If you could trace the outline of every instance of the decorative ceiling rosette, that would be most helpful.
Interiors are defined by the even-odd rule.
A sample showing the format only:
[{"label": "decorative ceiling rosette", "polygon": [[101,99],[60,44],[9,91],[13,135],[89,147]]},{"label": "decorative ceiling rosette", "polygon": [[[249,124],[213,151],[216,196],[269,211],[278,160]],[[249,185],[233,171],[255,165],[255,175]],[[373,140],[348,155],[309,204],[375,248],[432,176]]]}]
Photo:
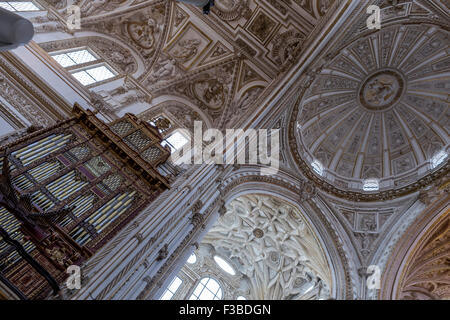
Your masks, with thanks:
[{"label": "decorative ceiling rosette", "polygon": [[273,58],[278,64],[283,65],[290,60],[292,61],[298,54],[305,40],[305,35],[301,33],[297,32],[293,30],[288,30],[273,40],[273,48],[270,54]]},{"label": "decorative ceiling rosette", "polygon": [[[300,168],[327,191],[349,198],[358,197],[368,200],[390,198],[411,192],[428,184],[431,180],[448,172],[448,162],[439,166],[434,165],[436,155],[440,152],[448,152],[450,140],[449,136],[450,128],[448,95],[450,74],[449,33],[440,27],[423,25],[393,25],[361,38],[347,46],[315,72],[306,90],[295,106],[290,128],[291,146]],[[379,183],[378,190],[364,190],[365,181],[376,179]],[[313,164],[317,160],[323,167],[323,172],[314,173]]]},{"label": "decorative ceiling rosette", "polygon": [[226,21],[233,21],[242,18],[248,19],[252,16],[252,11],[249,6],[249,0],[216,0],[215,5],[212,9],[213,12],[222,19]]},{"label": "decorative ceiling rosette", "polygon": [[211,122],[218,125],[218,122],[228,106],[234,92],[234,80],[239,67],[235,60],[230,60],[222,64],[202,71],[198,74],[193,74],[184,78],[177,78],[171,84],[159,89],[153,91],[154,95],[175,94],[182,97],[187,98],[210,117]]},{"label": "decorative ceiling rosette", "polygon": [[227,88],[221,83],[217,79],[211,78],[209,79],[199,80],[194,83],[192,87],[194,95],[198,99],[210,108],[216,110],[221,108],[225,104],[227,92]]}]

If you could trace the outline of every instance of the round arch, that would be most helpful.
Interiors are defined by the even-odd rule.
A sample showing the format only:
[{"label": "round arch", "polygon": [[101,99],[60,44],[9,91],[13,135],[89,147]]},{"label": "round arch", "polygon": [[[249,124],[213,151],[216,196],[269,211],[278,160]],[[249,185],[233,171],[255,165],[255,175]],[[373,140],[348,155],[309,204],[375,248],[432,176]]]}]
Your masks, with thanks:
[{"label": "round arch", "polygon": [[239,197],[254,194],[270,196],[288,203],[300,213],[318,240],[326,258],[331,272],[331,278],[330,291],[331,297],[341,300],[346,299],[353,299],[353,294],[352,285],[350,280],[349,269],[345,256],[340,245],[337,241],[337,237],[334,237],[335,233],[327,223],[323,223],[328,219],[321,213],[309,211],[313,208],[308,204],[309,199],[300,205],[298,188],[291,182],[260,176],[240,176],[238,174],[234,177],[223,180],[225,185],[221,192],[224,207]]},{"label": "round arch", "polygon": [[382,275],[380,293],[379,298],[385,300],[423,300],[450,299],[450,283],[445,274],[450,271],[446,260],[450,254],[450,212],[449,195],[437,201],[424,210],[414,223],[407,230],[392,251]]},{"label": "round arch", "polygon": [[262,91],[268,86],[267,82],[260,80],[258,81],[254,81],[247,84],[242,87],[236,94],[235,98],[238,102],[239,100],[239,99],[243,98],[245,94],[251,90],[260,88],[259,89]]},{"label": "round arch", "polygon": [[165,95],[154,98],[152,102],[152,106],[148,109],[140,112],[138,115],[139,118],[147,119],[147,118],[155,116],[159,113],[163,113],[166,111],[170,112],[178,121],[180,125],[184,125],[187,126],[187,123],[181,123],[186,121],[186,117],[178,118],[180,113],[185,113],[191,118],[192,122],[192,129],[193,127],[193,121],[202,121],[205,128],[212,128],[212,123],[208,116],[199,108],[191,102],[181,97],[170,95]]},{"label": "round arch", "polygon": [[[98,53],[103,55],[106,60],[111,63],[124,73],[129,74],[137,78],[146,72],[145,62],[136,50],[120,39],[106,34],[90,31],[80,31],[72,35],[64,33],[55,40],[50,41],[46,35],[42,35],[39,39],[39,44],[44,50],[48,51],[64,50],[84,46],[90,46],[94,45],[96,49],[102,51]],[[111,52],[110,48],[116,48],[117,50]]]},{"label": "round arch", "polygon": [[[219,294],[218,296],[219,292],[218,290],[216,293],[218,300],[223,300],[225,296],[224,285],[220,279],[213,275],[207,274],[203,274],[201,278],[196,281],[194,285],[188,292],[187,298],[188,297],[190,297],[195,294],[195,292],[199,286],[203,286],[202,291],[208,289],[208,283],[212,280],[218,284],[220,292],[220,297]],[[199,296],[198,295],[197,300],[203,300],[199,298],[202,293],[203,292],[198,292]],[[207,283],[204,283],[205,279],[207,279]],[[213,294],[215,294],[215,292],[214,292],[209,291]]]}]

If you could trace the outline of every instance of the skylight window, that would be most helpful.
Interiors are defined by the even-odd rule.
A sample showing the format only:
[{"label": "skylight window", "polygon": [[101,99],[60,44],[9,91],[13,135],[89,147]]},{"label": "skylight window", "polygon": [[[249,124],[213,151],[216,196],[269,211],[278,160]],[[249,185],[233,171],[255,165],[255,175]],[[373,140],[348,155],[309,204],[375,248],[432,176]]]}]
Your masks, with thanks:
[{"label": "skylight window", "polygon": [[182,148],[189,140],[183,135],[179,132],[177,131],[166,139],[165,142],[167,142],[171,150],[171,153],[173,153],[178,150]]},{"label": "skylight window", "polygon": [[379,181],[376,179],[368,179],[364,181],[363,188],[364,191],[369,191],[367,192],[374,191],[378,191],[379,189]]},{"label": "skylight window", "polygon": [[225,260],[218,256],[214,256],[214,259],[215,261],[219,266],[222,269],[226,272],[232,275],[234,275],[236,274],[234,268],[227,262]]},{"label": "skylight window", "polygon": [[98,60],[92,53],[85,49],[84,48],[83,50],[79,50],[66,53],[52,55],[52,56],[61,66],[65,68],[81,64]]},{"label": "skylight window", "polygon": [[197,258],[195,254],[193,253],[194,254],[190,254],[192,255],[188,258],[187,263],[192,264],[194,264],[197,260]]},{"label": "skylight window", "polygon": [[1,2],[0,3],[0,7],[7,10],[12,11],[18,12],[33,11],[40,11],[41,9],[37,7],[32,1],[23,2],[3,1]]},{"label": "skylight window", "polygon": [[444,150],[442,150],[435,154],[431,160],[431,165],[433,169],[437,167],[443,163],[446,159],[448,156],[447,152]]},{"label": "skylight window", "polygon": [[80,83],[86,86],[89,85],[112,78],[115,76],[113,72],[107,67],[103,65],[104,66],[95,67],[81,71],[76,72],[72,74]]},{"label": "skylight window", "polygon": [[164,293],[161,297],[160,300],[171,300],[176,292],[178,290],[182,283],[182,281],[180,278],[176,277],[175,278],[171,283]]},{"label": "skylight window", "polygon": [[[98,58],[90,49],[76,49],[69,52],[50,54],[62,67],[67,68],[72,74],[82,85],[87,86],[99,82],[110,79],[116,76],[116,75],[103,59]],[[92,62],[98,62],[93,65],[85,65]],[[79,66],[78,70],[75,66]]]},{"label": "skylight window", "polygon": [[313,161],[311,165],[313,169],[317,174],[322,176],[323,174],[323,166],[318,160],[314,160],[316,161]]}]

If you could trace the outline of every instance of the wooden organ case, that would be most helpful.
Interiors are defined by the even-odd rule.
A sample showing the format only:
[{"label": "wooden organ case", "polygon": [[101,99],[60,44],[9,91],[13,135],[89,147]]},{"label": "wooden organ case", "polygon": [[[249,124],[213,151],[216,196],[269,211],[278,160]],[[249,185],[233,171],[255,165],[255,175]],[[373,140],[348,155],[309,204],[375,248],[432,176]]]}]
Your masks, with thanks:
[{"label": "wooden organ case", "polygon": [[170,155],[170,148],[161,146],[163,139],[157,128],[129,114],[107,125],[93,113],[75,105],[72,118],[59,123],[53,127],[37,131],[0,149],[0,282],[22,299],[42,299],[58,291],[68,275],[65,270],[71,265],[79,265],[88,259],[168,187],[170,179],[176,172],[166,162]]}]

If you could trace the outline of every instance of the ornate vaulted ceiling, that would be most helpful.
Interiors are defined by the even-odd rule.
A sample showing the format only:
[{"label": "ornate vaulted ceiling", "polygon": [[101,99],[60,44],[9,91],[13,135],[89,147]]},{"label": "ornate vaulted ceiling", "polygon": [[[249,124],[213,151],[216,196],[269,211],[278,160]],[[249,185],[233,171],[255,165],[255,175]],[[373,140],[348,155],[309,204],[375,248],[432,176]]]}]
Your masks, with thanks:
[{"label": "ornate vaulted ceiling", "polygon": [[449,109],[447,100],[448,92],[449,35],[446,31],[425,25],[407,26],[402,25],[382,29],[379,33],[365,37],[348,46],[324,67],[300,102],[300,111],[297,118],[300,133],[297,140],[302,149],[312,158],[318,159],[328,170],[329,178],[337,180],[345,187],[366,178],[380,178],[383,186],[389,186],[390,180],[394,181],[395,186],[403,186],[417,179],[419,169],[439,151],[450,144]]},{"label": "ornate vaulted ceiling", "polygon": [[213,245],[216,252],[232,259],[246,284],[242,290],[249,299],[267,299],[271,300],[300,299],[314,287],[320,288],[319,296],[326,297],[330,295],[331,272],[323,250],[317,237],[306,220],[298,210],[286,203],[275,198],[261,195],[246,195],[238,198],[231,203],[227,211],[203,239],[203,243]]},{"label": "ornate vaulted ceiling", "polygon": [[448,280],[450,270],[449,265],[450,243],[450,220],[447,216],[446,222],[445,218],[439,227],[429,232],[422,241],[421,245],[407,263],[407,270],[402,279],[400,299],[409,300],[421,300],[438,299],[446,300],[450,299],[450,287]]},{"label": "ornate vaulted ceiling", "polygon": [[[202,15],[202,9],[173,0],[121,1],[74,1],[82,8],[81,30],[68,30],[66,23],[68,1],[38,1],[49,10],[47,14],[31,18],[38,34],[35,40],[48,52],[77,47],[88,46],[119,73],[112,81],[88,86],[97,109],[109,115],[130,112],[148,120],[163,113],[173,119],[177,126],[192,128],[195,120],[203,121],[206,127],[221,128],[240,127],[264,104],[282,81],[289,81],[289,72],[299,61],[304,62],[316,40],[326,37],[325,24],[343,12],[349,2],[325,0],[300,1],[296,0],[217,0],[210,15]],[[301,173],[335,194],[349,198],[349,193],[362,194],[364,179],[380,179],[380,195],[362,196],[366,200],[390,198],[404,194],[428,183],[424,178],[430,174],[430,159],[440,150],[448,148],[449,139],[448,114],[448,26],[445,4],[418,0],[397,2],[380,0],[374,2],[382,7],[383,28],[379,31],[367,31],[364,3],[359,4],[359,11],[365,13],[339,22],[343,32],[326,44],[317,61],[305,63],[297,100],[290,115],[289,146]],[[323,177],[316,176],[310,168],[315,158],[326,168]],[[280,105],[283,97],[275,97]]]},{"label": "ornate vaulted ceiling", "polygon": [[[161,100],[184,106],[192,119],[202,120],[210,126],[219,127],[230,127],[243,119],[266,89],[280,79],[320,31],[327,15],[333,14],[340,1],[320,0],[296,1],[217,0],[210,16],[203,16],[201,9],[175,1],[160,0],[144,1],[74,1],[81,7],[82,19],[81,30],[70,32],[62,23],[67,15],[67,1],[42,1],[49,9],[48,17],[38,17],[33,20],[37,33],[57,33],[74,34],[56,42],[54,37],[42,37],[41,45],[47,52],[77,46],[89,45],[126,76],[121,89],[98,88],[94,89],[107,103],[106,107],[118,112],[140,105],[132,111],[148,118],[167,107],[167,103],[148,112],[151,103],[153,108]],[[124,92],[134,92],[132,98]],[[193,121],[187,121],[186,125],[191,125]]]},{"label": "ornate vaulted ceiling", "polygon": [[[365,27],[365,20],[361,18],[335,41],[329,44],[321,60],[309,69],[300,90],[300,96],[294,106],[290,129],[290,145],[299,166],[305,174],[335,194],[349,198],[384,199],[405,193],[427,183],[426,175],[437,175],[432,159],[442,150],[448,150],[450,142],[448,83],[449,79],[449,50],[450,46],[448,26],[433,23],[439,20],[428,3],[407,1],[397,5],[387,1],[382,12],[383,25],[380,31],[368,31]],[[366,179],[378,179],[380,191],[365,192],[363,186]],[[314,174],[311,163],[318,160],[324,167],[323,174]]]},{"label": "ornate vaulted ceiling", "polygon": [[[200,9],[171,0],[77,0],[72,2],[80,6],[83,18],[80,30],[71,31],[66,26],[68,1],[36,0],[46,9],[31,18],[37,33],[35,40],[47,52],[87,46],[118,73],[114,79],[83,87],[74,80],[71,84],[88,97],[92,95],[92,105],[102,113],[117,115],[132,111],[145,121],[163,113],[178,127],[192,127],[195,120],[202,120],[208,128],[237,128],[270,98],[277,85],[297,71],[298,81],[286,91],[286,97],[276,96],[262,119],[260,123],[281,129],[286,123],[281,175],[272,181],[259,176],[255,178],[274,190],[276,183],[293,186],[299,203],[307,203],[315,215],[323,211],[335,229],[341,226],[348,235],[341,248],[355,248],[347,253],[356,266],[368,266],[377,256],[389,232],[399,226],[395,224],[399,216],[412,223],[418,211],[406,211],[417,198],[401,196],[426,187],[449,172],[450,162],[431,170],[430,161],[437,151],[449,149],[449,5],[448,1],[415,0],[411,1],[376,0],[359,2],[353,9],[360,14],[353,17],[343,16],[332,30],[340,29],[332,39],[326,39],[325,24],[344,10],[351,1],[313,0],[218,0],[210,15],[205,17]],[[305,285],[321,284],[326,294],[332,283],[327,257],[306,218],[288,204],[266,196],[253,195],[237,198],[204,240],[232,260],[241,274],[249,278],[247,290],[255,298],[303,298]],[[52,124],[53,119],[24,100],[17,99],[17,109],[32,123]],[[374,2],[382,7],[383,28],[379,31],[367,31],[364,5]],[[363,181],[369,178],[380,179],[380,192],[363,192]],[[314,173],[310,165],[315,158],[325,166],[323,177]],[[70,79],[67,71],[46,55],[58,75]],[[243,180],[255,168],[235,166]],[[16,96],[4,80],[0,85],[0,91]],[[418,253],[418,264],[429,259],[426,250]],[[313,46],[317,59],[302,59]],[[356,204],[348,200],[382,200],[377,203]],[[409,286],[418,279],[411,272],[405,280]],[[442,239],[442,233],[437,233],[436,240]],[[196,196],[206,190],[198,188]],[[317,185],[326,193],[317,192]],[[396,201],[382,201],[399,197]]]}]

